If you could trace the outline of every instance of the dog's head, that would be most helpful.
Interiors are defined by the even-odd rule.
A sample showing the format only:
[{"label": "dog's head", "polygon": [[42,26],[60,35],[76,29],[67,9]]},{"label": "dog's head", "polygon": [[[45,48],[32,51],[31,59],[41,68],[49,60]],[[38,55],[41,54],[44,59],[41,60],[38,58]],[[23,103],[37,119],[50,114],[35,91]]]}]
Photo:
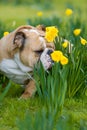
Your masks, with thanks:
[{"label": "dog's head", "polygon": [[[12,35],[13,37],[13,41],[11,50],[12,54],[14,51],[14,55],[15,53],[19,53],[20,59],[23,64],[30,67],[34,67],[35,63],[36,64],[40,59],[42,63],[46,57],[46,54],[51,55],[50,54],[55,47],[54,48],[54,43],[50,43],[46,41],[45,36],[45,27],[41,25],[40,25],[36,27],[28,26],[22,26],[15,30]],[[45,68],[49,68],[50,65],[47,65],[49,66]],[[42,55],[44,55],[45,53],[45,56]],[[49,57],[48,60],[50,59]]]}]

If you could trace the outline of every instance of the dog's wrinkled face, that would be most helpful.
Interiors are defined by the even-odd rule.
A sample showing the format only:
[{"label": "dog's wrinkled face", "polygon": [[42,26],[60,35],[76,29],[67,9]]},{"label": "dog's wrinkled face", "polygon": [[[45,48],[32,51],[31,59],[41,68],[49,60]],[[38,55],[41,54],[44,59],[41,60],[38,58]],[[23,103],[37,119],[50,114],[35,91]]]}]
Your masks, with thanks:
[{"label": "dog's wrinkled face", "polygon": [[[23,64],[28,66],[30,67],[34,67],[34,66],[38,61],[39,60],[41,59],[41,62],[43,62],[43,57],[46,58],[43,56],[44,54],[43,52],[45,52],[45,56],[46,56],[47,53],[49,56],[49,51],[51,52],[54,48],[54,43],[48,43],[45,38],[45,29],[43,29],[40,25],[40,28],[36,27],[37,28],[26,29],[28,28],[24,29],[23,28],[19,30],[16,34],[14,40],[14,44],[13,42],[14,46],[16,44],[19,48],[19,55],[21,60]],[[49,68],[48,66],[46,69]]]}]

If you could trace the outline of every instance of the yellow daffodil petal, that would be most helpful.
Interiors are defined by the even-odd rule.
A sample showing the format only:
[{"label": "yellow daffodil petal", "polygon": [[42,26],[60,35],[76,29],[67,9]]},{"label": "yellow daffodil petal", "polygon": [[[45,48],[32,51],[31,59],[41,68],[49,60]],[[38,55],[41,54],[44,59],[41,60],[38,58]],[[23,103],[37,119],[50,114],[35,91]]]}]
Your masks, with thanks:
[{"label": "yellow daffodil petal", "polygon": [[62,55],[60,62],[63,66],[64,65],[68,64],[68,58]]},{"label": "yellow daffodil petal", "polygon": [[46,27],[46,32],[45,39],[49,42],[53,42],[56,36],[57,37],[58,36],[58,32],[59,32],[57,28],[54,26],[49,26],[51,27]]},{"label": "yellow daffodil petal", "polygon": [[43,15],[43,12],[39,11],[38,13],[37,11],[37,16],[40,17]]},{"label": "yellow daffodil petal", "polygon": [[65,48],[67,48],[68,44],[67,40],[66,42],[62,43],[62,46]]},{"label": "yellow daffodil petal", "polygon": [[61,51],[53,51],[55,52],[51,53],[51,57],[53,61],[58,62],[60,61],[63,54]]},{"label": "yellow daffodil petal", "polygon": [[49,42],[53,42],[54,38],[52,35],[53,34],[46,33],[45,39]]},{"label": "yellow daffodil petal", "polygon": [[46,27],[46,32],[50,32],[56,35],[57,35],[58,31],[59,32],[57,28],[54,26],[49,26],[51,27]]},{"label": "yellow daffodil petal", "polygon": [[4,36],[8,35],[10,33],[8,32],[4,32]]},{"label": "yellow daffodil petal", "polygon": [[81,33],[81,29],[75,29],[73,32],[75,36],[77,36]]},{"label": "yellow daffodil petal", "polygon": [[80,40],[81,38],[81,44],[84,45],[87,43],[87,39],[86,41],[85,39],[81,37]]},{"label": "yellow daffodil petal", "polygon": [[67,8],[65,12],[66,16],[68,16],[72,15],[73,12],[72,9]]}]

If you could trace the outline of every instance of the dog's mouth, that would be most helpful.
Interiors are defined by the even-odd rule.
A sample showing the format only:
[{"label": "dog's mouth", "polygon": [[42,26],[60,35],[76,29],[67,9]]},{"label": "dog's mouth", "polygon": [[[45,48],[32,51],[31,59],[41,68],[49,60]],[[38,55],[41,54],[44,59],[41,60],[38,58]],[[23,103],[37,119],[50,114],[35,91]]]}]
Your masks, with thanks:
[{"label": "dog's mouth", "polygon": [[40,60],[45,70],[47,70],[51,68],[54,62],[53,61],[51,57],[52,56],[50,56],[53,51],[53,49],[47,48],[41,53]]},{"label": "dog's mouth", "polygon": [[43,52],[43,50],[39,50],[34,52],[38,53],[37,54],[41,56],[41,55]]}]

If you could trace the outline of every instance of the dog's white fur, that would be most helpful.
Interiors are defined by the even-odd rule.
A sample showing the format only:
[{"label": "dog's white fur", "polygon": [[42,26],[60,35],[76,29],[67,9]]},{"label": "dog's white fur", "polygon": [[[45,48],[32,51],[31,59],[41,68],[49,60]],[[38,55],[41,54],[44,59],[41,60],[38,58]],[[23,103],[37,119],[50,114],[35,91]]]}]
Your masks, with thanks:
[{"label": "dog's white fur", "polygon": [[18,52],[16,55],[15,53],[14,59],[3,59],[1,63],[0,64],[0,70],[4,71],[3,72],[3,74],[4,74],[13,81],[19,84],[24,84],[24,81],[28,79],[29,79],[29,77],[26,73],[32,72],[32,68],[28,67],[23,64],[22,63],[20,60]]}]

